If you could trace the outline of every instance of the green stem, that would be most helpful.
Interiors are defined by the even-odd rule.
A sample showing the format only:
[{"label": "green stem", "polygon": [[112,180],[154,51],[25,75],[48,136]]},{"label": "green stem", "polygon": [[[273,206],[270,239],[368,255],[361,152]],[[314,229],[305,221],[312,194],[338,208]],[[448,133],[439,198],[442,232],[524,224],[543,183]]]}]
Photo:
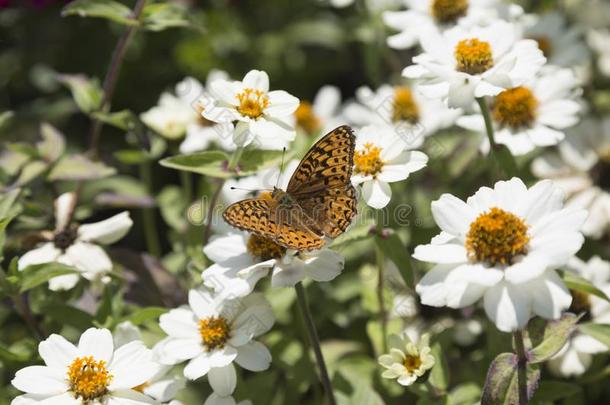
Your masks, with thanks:
[{"label": "green stem", "polygon": [[[159,234],[156,223],[155,212],[155,208],[143,208],[142,213],[143,222],[147,251],[153,256],[159,258],[161,257],[161,246],[159,238]],[[151,163],[147,161],[140,164],[140,177],[149,195],[152,195],[152,178]]]},{"label": "green stem", "polygon": [[519,405],[524,405],[528,402],[527,393],[527,358],[524,343],[522,331],[519,330],[514,332],[514,338],[516,353],[518,357],[517,369],[518,391]]},{"label": "green stem", "polygon": [[11,298],[15,306],[17,312],[39,341],[42,341],[46,336],[46,335],[36,321],[31,311],[28,303],[25,297],[21,294],[12,295]]},{"label": "green stem", "polygon": [[475,98],[480,108],[485,124],[486,132],[490,145],[490,154],[495,160],[495,154],[497,146],[494,136],[494,130],[488,105],[484,97]]},{"label": "green stem", "polygon": [[238,147],[233,153],[230,158],[227,170],[232,171],[236,169],[240,159],[243,153],[244,149],[243,147]]},{"label": "green stem", "polygon": [[[387,340],[387,326],[388,320],[384,297],[384,278],[385,268],[384,263],[385,261],[384,254],[381,248],[376,243],[376,262],[378,269],[377,296],[379,308],[379,315],[382,331],[382,346],[384,354],[388,351]],[[377,210],[377,218],[376,222],[377,238],[382,238],[384,229],[383,216],[384,210]]]},{"label": "green stem", "polygon": [[325,390],[328,400],[331,405],[336,405],[336,402],[327,369],[322,352],[320,343],[316,328],[309,308],[306,293],[300,281],[295,286],[298,304],[306,324],[310,342],[314,352],[320,373],[320,378]]}]

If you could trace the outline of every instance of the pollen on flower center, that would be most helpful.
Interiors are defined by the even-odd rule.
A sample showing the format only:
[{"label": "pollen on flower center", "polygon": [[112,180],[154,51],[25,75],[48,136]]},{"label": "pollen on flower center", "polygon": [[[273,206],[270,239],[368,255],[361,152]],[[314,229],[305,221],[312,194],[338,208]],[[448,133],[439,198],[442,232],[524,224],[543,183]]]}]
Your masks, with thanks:
[{"label": "pollen on flower center", "polygon": [[320,119],[316,115],[313,109],[312,104],[306,101],[301,101],[295,113],[297,125],[310,134],[315,132],[319,130],[321,126]]},{"label": "pollen on flower center", "polygon": [[286,247],[281,246],[271,239],[254,234],[252,234],[247,241],[247,251],[254,257],[264,261],[272,259],[279,259],[283,257],[286,252]]},{"label": "pollen on flower center", "polygon": [[466,238],[465,246],[468,252],[469,257],[473,260],[489,264],[493,266],[500,264],[504,265],[511,264],[514,257],[527,252],[527,245],[530,239],[527,233],[528,229],[527,225],[520,218],[513,214],[496,207],[493,207],[487,212],[480,215],[470,224],[470,228]]},{"label": "pollen on flower center", "polygon": [[455,49],[455,56],[457,64],[456,70],[470,74],[480,74],[492,68],[494,64],[491,47],[489,43],[475,38],[460,40]]},{"label": "pollen on flower center", "polygon": [[467,12],[469,4],[468,0],[433,0],[431,6],[431,11],[432,15],[437,22],[442,24],[453,23],[457,21],[461,17],[465,16]]},{"label": "pollen on flower center", "polygon": [[255,89],[245,88],[243,92],[237,95],[240,104],[237,108],[238,112],[243,115],[251,118],[256,119],[262,116],[264,109],[269,106],[269,98],[263,91]]},{"label": "pollen on flower center", "polygon": [[63,230],[55,233],[53,238],[53,242],[56,248],[61,250],[65,250],[73,244],[76,239],[78,234],[76,227],[68,227]]},{"label": "pollen on flower center", "polygon": [[502,127],[508,127],[512,129],[516,129],[530,127],[535,120],[538,102],[531,90],[525,87],[518,87],[506,90],[497,95],[493,104],[492,111],[493,119]]},{"label": "pollen on flower center", "polygon": [[419,108],[414,99],[413,94],[410,88],[403,86],[395,87],[394,95],[392,117],[392,121],[395,122],[406,121],[412,124],[416,124],[419,120]]},{"label": "pollen on flower center", "polygon": [[105,361],[101,360],[97,361],[91,356],[77,358],[72,362],[68,368],[67,375],[71,392],[73,393],[74,397],[82,399],[85,403],[102,397],[108,393],[108,386],[112,380],[112,376],[107,370]]},{"label": "pollen on flower center", "polygon": [[409,372],[413,372],[419,369],[422,364],[422,361],[419,355],[406,355],[404,362],[404,366]]},{"label": "pollen on flower center", "polygon": [[203,344],[208,351],[224,347],[224,346],[229,338],[230,328],[228,321],[223,316],[214,316],[207,318],[199,320],[199,331]]},{"label": "pollen on flower center", "polygon": [[354,164],[356,173],[375,176],[382,170],[384,163],[381,157],[381,148],[371,143],[365,143],[363,150],[357,150],[354,155]]}]

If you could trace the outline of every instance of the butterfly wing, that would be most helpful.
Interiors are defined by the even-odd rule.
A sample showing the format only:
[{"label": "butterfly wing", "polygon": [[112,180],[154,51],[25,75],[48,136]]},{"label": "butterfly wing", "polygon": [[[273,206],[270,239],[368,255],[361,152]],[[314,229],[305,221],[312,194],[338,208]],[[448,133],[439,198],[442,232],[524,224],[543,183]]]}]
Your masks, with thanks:
[{"label": "butterfly wing", "polygon": [[265,198],[254,198],[240,201],[229,206],[223,213],[223,217],[228,223],[237,228],[255,233],[261,236],[270,238],[280,245],[290,249],[300,250],[319,249],[325,244],[323,238],[304,225],[303,212],[301,208],[297,206],[290,207],[278,204],[275,199]]},{"label": "butterfly wing", "polygon": [[357,211],[356,206],[356,193],[351,181],[355,143],[355,137],[351,128],[344,125],[335,129],[314,144],[302,160],[292,176],[288,185],[287,192],[298,204],[311,220],[307,226],[315,232],[322,233],[330,237],[336,237],[346,230]]}]

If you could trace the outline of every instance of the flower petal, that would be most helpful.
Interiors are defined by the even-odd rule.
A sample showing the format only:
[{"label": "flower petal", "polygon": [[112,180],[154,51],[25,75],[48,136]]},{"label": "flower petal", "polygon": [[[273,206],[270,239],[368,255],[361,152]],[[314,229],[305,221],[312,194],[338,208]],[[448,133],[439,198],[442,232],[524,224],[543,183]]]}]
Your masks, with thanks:
[{"label": "flower petal", "polygon": [[64,369],[78,356],[78,350],[72,343],[67,341],[64,337],[56,334],[52,334],[45,340],[39,344],[39,353],[46,365],[53,368]]},{"label": "flower petal", "polygon": [[450,234],[457,236],[460,240],[464,240],[470,225],[476,218],[477,214],[473,208],[458,198],[450,194],[444,194],[437,200],[432,202],[431,207],[433,216],[440,229]]},{"label": "flower petal", "polygon": [[484,296],[484,305],[487,315],[496,325],[499,330],[505,332],[512,332],[523,328],[527,323],[531,314],[531,296],[519,286],[514,286],[507,282],[501,282],[488,289]]},{"label": "flower petal", "polygon": [[19,370],[11,382],[14,387],[21,391],[32,394],[57,395],[68,391],[67,381],[65,375],[65,369],[54,368],[43,366],[30,366]]},{"label": "flower petal", "polygon": [[102,244],[111,244],[123,238],[128,232],[133,224],[128,211],[124,211],[105,220],[98,222],[79,226],[78,231],[79,239],[88,242],[94,242]]},{"label": "flower petal", "polygon": [[108,365],[111,361],[113,356],[114,347],[112,335],[108,329],[89,328],[81,335],[78,346],[79,356],[93,356],[96,361],[104,360]]},{"label": "flower petal", "polygon": [[235,362],[245,369],[252,371],[262,371],[268,368],[272,359],[271,354],[265,345],[259,342],[253,341],[238,348],[238,353]]},{"label": "flower petal", "polygon": [[368,205],[373,208],[380,209],[385,207],[390,201],[392,193],[389,185],[385,182],[374,179],[371,181],[365,182],[362,186],[362,195]]},{"label": "flower petal", "polygon": [[114,354],[112,362],[109,365],[109,371],[114,376],[109,387],[111,390],[118,389],[128,389],[142,384],[148,381],[155,375],[158,370],[159,365],[152,361],[153,353],[140,341],[132,341],[118,348]]},{"label": "flower petal", "polygon": [[231,363],[230,365],[224,367],[218,368],[213,368],[209,370],[208,375],[208,379],[211,386],[215,393],[221,396],[227,396],[231,395],[234,391],[236,386],[236,372],[234,367]]},{"label": "flower petal", "polygon": [[112,268],[112,263],[104,250],[99,246],[84,242],[76,242],[67,249],[65,254],[73,266],[86,273],[87,278],[91,279],[97,276],[101,273],[109,272]]},{"label": "flower petal", "polygon": [[61,250],[55,247],[52,242],[48,242],[37,248],[29,251],[24,254],[19,258],[18,265],[18,269],[22,270],[31,265],[43,264],[44,263],[55,262],[59,258],[61,254]]}]

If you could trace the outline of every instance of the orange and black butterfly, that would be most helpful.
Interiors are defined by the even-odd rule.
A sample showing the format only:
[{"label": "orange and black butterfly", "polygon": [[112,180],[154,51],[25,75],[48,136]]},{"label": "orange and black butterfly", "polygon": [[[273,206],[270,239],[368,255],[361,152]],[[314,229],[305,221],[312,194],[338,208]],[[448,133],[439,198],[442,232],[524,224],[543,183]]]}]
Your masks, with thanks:
[{"label": "orange and black butterfly", "polygon": [[357,211],[356,192],[350,181],[352,171],[355,146],[355,137],[351,128],[344,125],[333,130],[313,145],[304,157],[293,174],[285,191],[275,187],[272,193],[264,193],[258,198],[246,199],[230,205],[223,214],[224,219],[233,226],[271,239],[280,245],[290,249],[301,250],[320,249],[325,243],[325,237],[335,238],[346,230]]}]

